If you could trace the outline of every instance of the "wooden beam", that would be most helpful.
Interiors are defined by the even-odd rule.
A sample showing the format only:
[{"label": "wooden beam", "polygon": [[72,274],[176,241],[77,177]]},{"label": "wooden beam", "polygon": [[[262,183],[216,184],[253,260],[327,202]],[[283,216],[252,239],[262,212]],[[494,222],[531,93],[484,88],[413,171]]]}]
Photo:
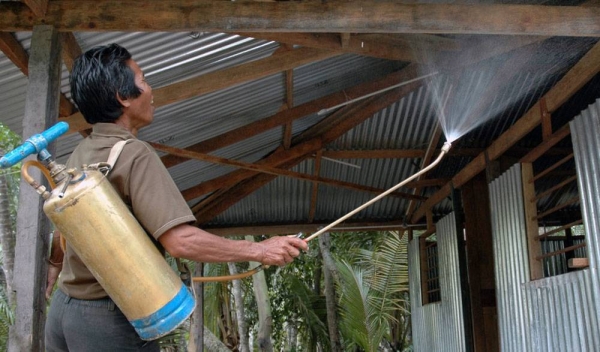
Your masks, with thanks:
[{"label": "wooden beam", "polygon": [[[297,119],[311,114],[316,113],[324,107],[333,106],[369,93],[392,86],[403,79],[406,79],[406,75],[402,72],[398,71],[378,80],[357,85],[342,92],[337,92],[332,94],[292,108],[281,111],[274,115],[251,123],[193,145],[186,148],[187,150],[207,153],[241,141],[245,139],[259,134],[267,130],[293,121]],[[188,159],[168,155],[161,158],[166,167],[172,167]]]},{"label": "wooden beam", "polygon": [[522,163],[521,166],[523,194],[523,200],[528,251],[530,278],[532,280],[543,278],[543,266],[541,262],[535,259],[542,254],[542,250],[541,245],[538,240],[539,232],[539,226],[537,218],[536,220],[537,210],[537,203],[535,200],[531,200],[535,198],[535,187],[532,181],[534,176],[532,164],[530,163]]},{"label": "wooden beam", "polygon": [[[182,192],[183,197],[188,201],[198,197],[215,191],[221,189],[225,189],[241,182],[246,179],[256,175],[257,171],[241,170],[237,170],[228,174],[203,182],[196,186],[187,189]],[[301,158],[305,158],[311,155],[322,147],[322,141],[315,139],[294,146],[288,150],[279,147],[275,152],[264,159],[258,161],[256,164],[261,165],[267,165],[273,167],[284,168],[284,164]]]},{"label": "wooden beam", "polygon": [[[159,107],[182,100],[209,93],[235,85],[265,77],[309,63],[338,55],[338,53],[309,48],[301,48],[291,51],[281,52],[270,57],[230,68],[209,73],[153,90],[154,106]],[[79,112],[64,120],[70,124],[69,134],[91,127],[84,120]],[[205,152],[207,150],[195,150]]]},{"label": "wooden beam", "polygon": [[[600,43],[596,43],[583,57],[559,82],[545,94],[548,111],[552,113],[557,109],[586,83],[600,71]],[[536,103],[530,110],[496,140],[492,144],[487,150],[488,160],[494,160],[499,157],[507,150],[541,123],[540,104]],[[455,176],[451,181],[456,189],[486,168],[486,157],[482,152]],[[415,213],[411,220],[413,223],[418,221],[424,216],[427,209],[438,203],[448,196],[451,188],[449,184],[429,198]]]},{"label": "wooden beam", "polygon": [[22,3],[0,2],[0,31],[30,31],[34,25],[43,23],[55,26],[59,31],[203,31],[214,32],[231,31],[357,33],[438,33],[567,36],[600,36],[600,9],[593,7],[489,4],[406,4],[395,2],[358,1],[354,2],[252,2],[197,1],[193,0],[141,2],[137,1],[49,1],[47,12],[43,19],[36,16],[34,12]]},{"label": "wooden beam", "polygon": [[6,56],[10,60],[22,71],[25,76],[29,76],[28,67],[28,62],[29,58],[27,53],[18,41],[14,37],[11,33],[0,32],[0,49]]},{"label": "wooden beam", "polygon": [[[319,184],[317,182],[313,182],[312,185],[310,204],[308,219],[308,223],[313,223],[316,211],[318,192],[318,188]],[[320,176],[322,150],[318,150],[314,162],[314,176]]]},{"label": "wooden beam", "polygon": [[[44,332],[46,305],[45,294],[49,239],[47,235],[51,229],[50,222],[43,212],[43,200],[22,178],[20,189],[17,217],[17,231],[15,253],[18,253],[15,260],[14,288],[17,299],[14,324],[11,328],[8,351],[12,352],[44,350]],[[29,136],[39,133],[55,124],[58,113],[61,65],[58,32],[50,26],[38,26],[33,31],[31,43],[31,57],[29,61],[29,79],[23,123],[23,136]],[[30,175],[41,182],[42,174],[36,170]],[[53,142],[48,148],[50,153],[54,154]],[[29,160],[36,159],[30,155]]]},{"label": "wooden beam", "polygon": [[42,18],[45,16],[48,6],[48,0],[22,0],[22,1],[33,13],[36,17]]},{"label": "wooden beam", "polygon": [[[279,112],[275,115],[249,124],[190,146],[185,149],[207,153],[222,148],[281,125],[287,124],[294,120],[317,112],[323,108],[337,105],[358,97],[387,88],[403,81],[417,77],[417,75],[406,78],[402,72],[398,71],[376,81],[365,83],[295,107]],[[495,38],[491,40],[479,41],[475,45],[471,45],[466,49],[469,60],[458,62],[445,58],[440,61],[441,67],[449,68],[455,68],[489,58],[490,56],[507,52],[529,44],[538,42],[539,38],[521,37],[517,39],[501,39]],[[166,167],[171,167],[187,160],[183,158],[167,155],[161,158]],[[89,128],[90,125],[78,123],[78,128]],[[77,123],[78,119],[69,119],[70,125]],[[248,70],[257,69],[253,66],[247,66]],[[460,153],[459,149],[450,153]]]},{"label": "wooden beam", "polygon": [[581,269],[589,267],[589,259],[587,258],[573,258],[568,260],[568,267],[570,268],[577,269]]},{"label": "wooden beam", "polygon": [[[221,165],[225,165],[272,175],[290,177],[296,179],[338,187],[361,191],[365,191],[377,194],[384,192],[386,190],[328,178],[310,175],[265,165],[248,163],[235,160],[218,157],[202,153],[193,152],[152,142],[147,142],[155,149],[175,155],[183,156],[187,158],[204,161]],[[395,192],[389,195],[397,197],[411,199],[425,200],[425,197],[418,197],[411,194],[399,192]]]},{"label": "wooden beam", "polygon": [[[427,152],[427,149],[380,149],[378,150],[327,150],[323,151],[323,156],[328,158],[337,159],[390,159],[413,158],[423,158]],[[449,150],[448,156],[471,157],[477,156],[482,150],[482,148],[458,148]],[[432,153],[437,154],[442,150],[433,148]]]},{"label": "wooden beam", "polygon": [[[29,71],[28,67],[29,57],[27,53],[18,41],[10,33],[0,32],[0,50],[22,71],[25,76],[29,76]],[[76,110],[73,104],[61,92],[59,106],[59,116],[69,116]]]},{"label": "wooden beam", "polygon": [[[229,227],[225,228],[213,227],[202,227],[207,231],[213,234],[221,236],[239,236],[240,234],[257,236],[262,235],[284,235],[301,233],[310,234],[316,232],[329,224],[324,223],[299,224],[278,224],[268,225],[270,224],[235,227]],[[331,229],[332,232],[351,232],[383,230],[387,230],[391,231],[398,230],[405,230],[405,225],[401,220],[384,222],[374,221],[347,222]]]},{"label": "wooden beam", "polygon": [[[236,174],[231,176],[227,175],[204,183],[186,190],[188,199],[195,197],[201,189],[203,192],[221,190],[193,207],[199,223],[203,223],[220,213],[261,186],[272,180],[272,176],[266,175],[254,176],[254,180],[244,181],[243,185],[239,182],[253,176]],[[322,143],[328,143],[339,136],[340,131],[345,132],[347,127],[352,128],[355,115],[360,117],[364,111],[360,104],[356,104],[356,108],[350,106],[347,114],[352,118],[344,118],[340,120],[326,119],[301,135],[296,137],[296,144],[300,140],[310,140],[315,141],[318,136]],[[498,53],[532,43],[530,37],[516,43],[510,42],[497,48]],[[420,68],[416,65],[410,65],[401,72],[406,73],[406,78],[400,78],[399,81],[404,81],[417,76]],[[386,102],[380,108],[387,106],[399,99],[401,94],[394,99],[392,94],[383,94],[377,98],[370,101]],[[421,82],[414,83],[389,92],[396,92],[404,94],[419,86]],[[291,156],[288,161],[278,167],[285,165],[289,167],[305,159],[307,155],[302,155],[295,158]],[[488,57],[488,52],[476,52],[471,62]],[[230,191],[223,191],[232,184],[238,184]],[[367,105],[367,111],[378,104]],[[446,185],[443,189],[449,190],[451,188]],[[454,64],[454,66],[458,66],[462,63]],[[353,109],[357,111],[350,113]]]},{"label": "wooden beam", "polygon": [[543,155],[555,145],[567,136],[570,135],[570,129],[569,124],[566,124],[553,134],[545,137],[543,142],[536,147],[520,160],[521,163],[531,163],[538,159],[539,157]]},{"label": "wooden beam", "polygon": [[[294,73],[292,69],[286,71],[285,76],[286,100],[286,106],[288,109],[293,108],[294,104],[294,96],[293,92],[294,84],[293,80],[294,76]],[[282,145],[283,145],[285,149],[289,149],[291,145],[292,137],[292,121],[285,123],[283,130],[283,141]],[[290,49],[294,47],[292,46]]]},{"label": "wooden beam", "polygon": [[[277,164],[281,167],[290,167],[309,157],[324,145],[331,142],[355,126],[361,123],[378,111],[391,104],[418,87],[423,83],[418,81],[412,83],[350,105],[339,110],[325,120],[333,122],[319,123],[299,136],[298,139],[307,141],[299,143],[300,145],[313,142],[315,146],[311,153],[304,153],[295,158],[289,156],[287,151],[281,152],[281,157],[287,157],[289,161],[283,164]],[[236,182],[230,190],[207,202],[203,202],[193,209],[200,209],[195,215],[200,224],[208,221],[245,197],[272,180],[274,176],[262,174],[242,183]],[[403,70],[407,77],[411,77],[417,75],[417,65],[410,65]],[[263,160],[269,163],[274,162],[271,156]],[[329,127],[323,130],[322,125]],[[313,130],[318,131],[315,137]]]},{"label": "wooden beam", "polygon": [[83,53],[73,33],[71,32],[63,32],[60,37],[62,46],[62,55],[63,61],[69,72],[72,72],[73,64],[75,59]]},{"label": "wooden beam", "polygon": [[413,62],[421,61],[419,57],[415,55],[414,46],[426,47],[430,50],[447,52],[458,51],[463,48],[456,40],[433,35],[419,34],[355,34],[349,37],[345,47],[339,35],[331,33],[294,33],[272,32],[238,32],[239,35],[285,43],[355,54],[386,59]]},{"label": "wooden beam", "polygon": [[291,69],[303,65],[335,56],[341,53],[310,48],[300,48],[292,51],[281,52],[267,58],[249,63],[240,65],[224,70],[216,71],[154,90],[154,102],[155,106],[161,106],[229,87],[230,86],[254,80]]}]

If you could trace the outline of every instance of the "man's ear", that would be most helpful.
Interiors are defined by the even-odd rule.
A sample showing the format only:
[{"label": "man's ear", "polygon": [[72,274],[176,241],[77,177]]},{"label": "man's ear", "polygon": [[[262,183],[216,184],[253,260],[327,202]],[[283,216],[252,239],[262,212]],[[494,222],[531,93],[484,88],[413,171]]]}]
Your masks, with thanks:
[{"label": "man's ear", "polygon": [[119,102],[122,106],[126,108],[130,106],[130,100],[126,98],[121,97],[119,93],[116,93],[116,97]]}]

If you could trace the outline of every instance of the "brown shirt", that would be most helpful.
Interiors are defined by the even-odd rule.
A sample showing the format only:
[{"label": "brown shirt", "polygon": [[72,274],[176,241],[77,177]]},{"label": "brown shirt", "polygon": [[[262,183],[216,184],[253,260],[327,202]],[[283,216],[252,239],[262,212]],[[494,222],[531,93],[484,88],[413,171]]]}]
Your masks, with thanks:
[{"label": "brown shirt", "polygon": [[[78,145],[67,162],[67,167],[75,167],[80,169],[83,164],[90,164],[107,161],[111,149],[117,141],[132,139],[124,148],[108,177],[111,183],[147,233],[155,239],[174,226],[195,221],[193,214],[154,149],[144,142],[137,140],[130,132],[119,126],[111,123],[98,123],[93,126],[93,132]],[[81,299],[96,299],[103,298],[108,295],[68,244],[63,263],[63,269],[59,278],[59,287],[69,296]]]}]

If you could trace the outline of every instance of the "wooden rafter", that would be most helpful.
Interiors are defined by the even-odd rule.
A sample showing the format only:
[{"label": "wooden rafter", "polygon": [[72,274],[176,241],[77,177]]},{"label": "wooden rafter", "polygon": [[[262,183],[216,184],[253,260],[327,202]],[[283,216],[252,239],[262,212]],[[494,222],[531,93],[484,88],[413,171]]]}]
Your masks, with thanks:
[{"label": "wooden rafter", "polygon": [[[154,106],[159,107],[196,96],[202,95],[235,85],[264,77],[316,61],[322,60],[339,54],[334,52],[308,48],[300,48],[292,51],[282,52],[267,58],[206,74],[153,90]],[[70,132],[75,132],[91,127],[84,120],[79,112],[65,119],[70,125]]]},{"label": "wooden rafter", "polygon": [[[189,200],[208,193],[215,192],[193,208],[200,222],[205,222],[226,209],[267,182],[271,180],[272,176],[264,175],[256,176],[249,172],[237,171],[230,174],[210,180],[182,192],[185,198]],[[270,165],[283,168],[287,165],[291,166],[305,159],[309,153],[313,153],[321,148],[319,141],[315,136],[321,136],[326,131],[332,132],[327,121],[297,137],[295,142],[297,146],[291,149],[291,154],[285,154],[287,159],[276,165]],[[523,40],[511,41],[495,41],[502,45],[496,45],[492,52],[497,53],[505,52],[540,40],[535,38],[523,37]],[[205,152],[230,144],[221,135],[209,141],[208,140],[196,145],[195,147],[202,145]],[[469,64],[489,57],[489,51],[484,51],[479,47],[473,47],[474,53],[472,60],[462,64]],[[232,132],[229,136],[238,141],[249,136],[248,133],[240,133],[240,129]],[[310,146],[305,143],[297,144],[299,140],[308,140],[315,145]],[[418,71],[415,65],[410,65],[414,73],[411,77],[415,77]],[[454,67],[460,66],[460,64],[449,62],[447,66]],[[253,128],[246,131],[254,130],[256,134],[265,130]],[[298,152],[298,145],[305,147],[304,152]],[[394,83],[405,81],[410,77],[402,79],[395,79]],[[282,123],[274,123],[270,120],[271,128]],[[212,143],[226,143],[216,146]],[[298,116],[307,116],[306,112]],[[232,191],[227,191],[228,187],[232,187]],[[252,182],[247,180],[254,176]],[[349,98],[344,95],[344,100]],[[247,129],[247,125],[242,128]],[[390,101],[388,105],[394,102]]]},{"label": "wooden rafter", "polygon": [[[28,61],[29,63],[29,56],[25,50],[17,40],[13,37],[12,33],[0,32],[0,49],[21,71],[25,76],[29,76]],[[59,112],[60,116],[68,116],[76,110],[73,104],[61,93],[60,95]]]},{"label": "wooden rafter", "polygon": [[62,56],[63,62],[67,68],[70,73],[72,71],[74,60],[83,53],[73,33],[71,32],[65,32],[60,35],[62,50]]},{"label": "wooden rafter", "polygon": [[[328,185],[337,187],[341,187],[354,190],[365,191],[377,194],[381,193],[386,190],[337,180],[318,176],[305,174],[284,169],[257,164],[248,163],[210,155],[202,153],[188,151],[183,149],[176,148],[156,143],[149,142],[155,149],[175,155],[185,156],[185,157],[221,165],[225,165],[247,170],[279,176],[284,176],[306,181],[311,181],[315,183]],[[394,192],[392,196],[403,198],[412,199],[424,200],[424,197],[417,197],[410,194],[399,192]]]},{"label": "wooden rafter", "polygon": [[[423,83],[418,81],[389,91],[380,95],[347,106],[339,110],[298,137],[290,151],[280,150],[261,161],[282,168],[289,168],[304,160],[320,149],[324,145],[336,139],[348,130],[361,123],[378,111],[396,101]],[[218,197],[202,202],[193,208],[198,222],[203,223],[208,221],[245,197],[272,180],[274,176],[268,175],[257,175],[253,174],[236,181],[232,187]],[[314,149],[292,155],[289,153],[297,147],[308,143],[314,144]],[[416,65],[411,65],[403,70],[407,79],[417,75],[418,69]],[[284,162],[278,161],[284,158],[288,160]]]},{"label": "wooden rafter", "polygon": [[[240,234],[255,235],[273,235],[296,234],[300,232],[305,233],[312,233],[329,224],[324,223],[302,224],[291,223],[271,225],[266,225],[259,224],[251,226],[222,228],[212,227],[203,227],[208,231],[216,235],[225,236],[237,236]],[[331,231],[343,231],[348,232],[357,231],[380,230],[404,230],[406,227],[404,223],[400,221],[376,222],[352,222],[348,221],[342,225],[332,228]],[[410,227],[414,229],[420,229],[418,228]]]},{"label": "wooden rafter", "polygon": [[[293,108],[294,104],[294,82],[293,84],[294,76],[294,71],[291,69],[285,71],[285,78],[286,102],[285,104],[287,109]],[[282,144],[285,149],[289,149],[291,145],[292,133],[292,122],[290,121],[284,125],[283,132],[283,140]],[[284,46],[289,50],[293,50],[293,46],[286,44]]]},{"label": "wooden rafter", "polygon": [[[318,194],[318,183],[314,182],[312,184],[310,204],[308,219],[308,222],[311,223],[314,221],[316,210]],[[314,164],[314,176],[320,176],[322,150],[318,150],[316,154]]]},{"label": "wooden rafter", "polygon": [[22,0],[22,1],[37,17],[42,18],[45,16],[48,6],[48,0]]},{"label": "wooden rafter", "polygon": [[[401,34],[397,35],[383,34],[356,34],[352,35],[348,33],[343,34],[321,33],[291,33],[269,32],[242,32],[237,34],[245,36],[291,44],[355,54],[393,60],[415,62],[420,61],[413,51],[415,44],[433,51],[446,52],[458,51],[462,48],[459,41],[438,36],[421,34]],[[346,45],[343,45],[342,35],[346,35]]]},{"label": "wooden rafter", "polygon": [[21,3],[6,2],[0,3],[0,31],[29,31],[37,24],[49,24],[61,31],[258,31],[353,33],[437,33],[570,36],[600,36],[600,9],[596,7],[488,4],[405,4],[398,2],[357,1],[353,2],[251,2],[202,1],[184,0],[176,2],[102,1],[81,0],[77,1],[50,1],[44,19],[37,17],[29,7]]},{"label": "wooden rafter", "polygon": [[335,56],[339,55],[340,53],[311,48],[300,48],[292,51],[280,52],[267,58],[253,62],[237,66],[224,70],[213,72],[154,90],[154,102],[156,106],[161,106],[229,87],[233,85],[261,78],[270,75],[288,70],[303,65]]},{"label": "wooden rafter", "polygon": [[[271,129],[293,121],[294,120],[311,114],[316,113],[324,107],[332,106],[343,103],[349,99],[356,98],[368,93],[389,87],[400,82],[404,74],[401,72],[395,72],[381,79],[371,82],[363,83],[342,92],[337,92],[327,96],[279,112],[272,116],[253,122],[249,124],[195,144],[186,148],[187,150],[207,153],[233,144]],[[188,159],[168,155],[161,158],[166,167],[170,167],[178,164]]]},{"label": "wooden rafter", "polygon": [[27,53],[20,44],[14,37],[11,33],[0,32],[0,49],[21,71],[25,76],[29,76],[28,65],[29,57]]},{"label": "wooden rafter", "polygon": [[[403,73],[399,71],[377,80],[361,84],[351,88],[287,109],[283,110],[272,116],[254,122],[187,147],[187,150],[207,153],[236,143],[276,127],[290,123],[294,120],[317,112],[326,107],[334,106],[364,95],[387,88],[402,81]],[[524,37],[516,39],[502,39],[498,38],[488,41],[479,42],[474,45],[469,45],[466,53],[470,60],[458,62],[445,58],[440,60],[440,65],[450,69],[464,65],[468,65],[481,60],[516,49],[529,44],[539,42],[540,38]],[[187,160],[187,159],[172,155],[166,155],[161,158],[166,167],[171,167]],[[260,70],[252,63],[245,67],[249,70]],[[224,71],[217,71],[214,79],[218,79],[218,73]],[[204,80],[205,84],[211,84],[209,80]],[[156,97],[154,104],[158,106]]]}]

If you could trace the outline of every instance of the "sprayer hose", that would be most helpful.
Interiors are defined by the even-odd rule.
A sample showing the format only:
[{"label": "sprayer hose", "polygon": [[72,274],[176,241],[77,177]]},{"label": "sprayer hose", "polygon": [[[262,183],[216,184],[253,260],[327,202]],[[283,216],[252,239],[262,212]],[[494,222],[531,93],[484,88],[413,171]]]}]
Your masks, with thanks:
[{"label": "sprayer hose", "polygon": [[[303,241],[308,242],[322,234],[353,215],[367,207],[418,177],[427,172],[437,165],[448,152],[452,143],[446,142],[443,147],[439,156],[429,165],[418,172],[399,183],[367,202],[363,204],[317,232],[308,237]],[[267,266],[260,265],[256,268],[246,272],[234,275],[209,277],[193,277],[192,282],[221,282],[244,278],[253,275]]]},{"label": "sprayer hose", "polygon": [[251,276],[260,271],[264,268],[261,264],[259,266],[253,269],[246,272],[233,275],[220,276],[200,277],[193,277],[192,280],[194,282],[221,282],[228,281],[245,278]]},{"label": "sprayer hose", "polygon": [[52,189],[56,187],[56,184],[51,176],[49,171],[43,164],[38,161],[34,160],[31,160],[24,162],[21,168],[21,173],[26,182],[36,189],[40,186],[34,178],[30,176],[27,169],[31,166],[37,167],[44,175]]}]

